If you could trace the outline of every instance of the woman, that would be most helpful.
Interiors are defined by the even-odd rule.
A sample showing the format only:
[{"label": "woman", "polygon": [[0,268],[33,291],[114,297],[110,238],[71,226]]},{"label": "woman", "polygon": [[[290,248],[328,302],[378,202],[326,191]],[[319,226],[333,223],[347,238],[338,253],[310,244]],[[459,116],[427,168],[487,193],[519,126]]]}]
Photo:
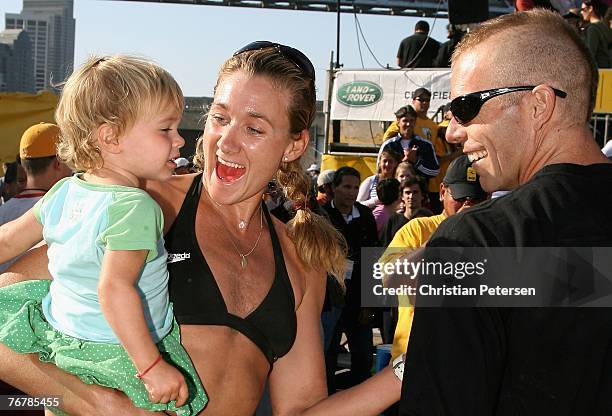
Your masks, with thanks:
[{"label": "woman", "polygon": [[[337,242],[337,234],[324,220],[305,209],[298,209],[295,219],[286,226],[270,217],[262,203],[262,194],[273,175],[299,207],[304,207],[308,183],[301,172],[299,160],[309,141],[308,131],[315,113],[314,69],[308,58],[293,48],[268,42],[254,42],[235,53],[221,68],[203,136],[198,142],[195,163],[203,169],[203,174],[175,176],[167,183],[147,183],[146,188],[159,203],[164,213],[170,276],[170,295],[181,330],[182,341],[205,385],[210,401],[203,415],[253,415],[268,380],[273,414],[331,415],[336,414],[377,414],[399,398],[401,384],[390,367],[366,382],[327,399],[327,394],[319,320],[325,292],[326,274],[341,275],[344,255]],[[36,357],[23,358],[0,345],[0,378],[33,395],[62,395],[64,410],[71,414],[101,415],[116,414],[150,414],[138,410],[121,394],[100,387],[84,385],[73,377],[37,361]],[[14,267],[15,274],[6,275],[3,283],[46,275],[45,250],[39,250]]]},{"label": "woman", "polygon": [[364,179],[360,186],[357,201],[371,209],[372,209],[381,204],[377,194],[377,184],[383,179],[389,179],[394,177],[396,169],[401,160],[401,155],[389,149],[385,149],[381,153],[378,164],[377,173]]}]

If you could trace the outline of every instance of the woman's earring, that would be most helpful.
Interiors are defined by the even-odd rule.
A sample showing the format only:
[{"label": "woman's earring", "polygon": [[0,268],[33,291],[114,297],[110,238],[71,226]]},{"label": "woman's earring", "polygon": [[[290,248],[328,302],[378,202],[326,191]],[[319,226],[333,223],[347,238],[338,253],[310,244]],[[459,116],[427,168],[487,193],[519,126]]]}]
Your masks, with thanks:
[{"label": "woman's earring", "polygon": [[284,161],[287,162],[288,161],[288,157],[286,156],[284,156]]}]

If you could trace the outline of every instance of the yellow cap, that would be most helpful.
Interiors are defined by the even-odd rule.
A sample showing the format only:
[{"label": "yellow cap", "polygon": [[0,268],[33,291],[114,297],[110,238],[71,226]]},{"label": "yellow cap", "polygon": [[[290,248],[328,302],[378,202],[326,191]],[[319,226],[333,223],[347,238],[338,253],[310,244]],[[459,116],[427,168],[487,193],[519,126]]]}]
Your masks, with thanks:
[{"label": "yellow cap", "polygon": [[60,134],[60,130],[58,126],[54,124],[41,122],[28,128],[22,135],[20,143],[20,157],[23,159],[29,159],[55,156],[57,151],[56,149]]}]

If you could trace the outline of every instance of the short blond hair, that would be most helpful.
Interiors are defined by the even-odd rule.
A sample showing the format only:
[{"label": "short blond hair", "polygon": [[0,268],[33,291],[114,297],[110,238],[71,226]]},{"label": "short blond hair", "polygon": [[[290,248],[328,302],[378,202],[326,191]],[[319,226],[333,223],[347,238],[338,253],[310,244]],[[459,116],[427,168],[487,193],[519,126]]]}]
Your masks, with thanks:
[{"label": "short blond hair", "polygon": [[60,140],[58,146],[58,157],[76,172],[102,168],[103,160],[96,142],[96,131],[103,123],[112,126],[116,135],[120,135],[133,126],[137,119],[157,108],[170,105],[182,112],[184,105],[184,97],[178,84],[168,72],[151,61],[134,56],[115,55],[100,57],[92,56],[65,81],[55,115],[56,121],[61,130]]},{"label": "short blond hair", "polygon": [[508,14],[487,21],[464,37],[452,54],[453,67],[463,54],[468,53],[493,37],[496,45],[502,45],[495,49],[499,64],[490,70],[495,71],[497,78],[506,82],[503,86],[547,84],[568,93],[568,98],[561,101],[563,108],[574,117],[587,123],[593,110],[597,91],[598,73],[593,59],[578,32],[559,15],[548,10],[535,8],[529,11]]}]

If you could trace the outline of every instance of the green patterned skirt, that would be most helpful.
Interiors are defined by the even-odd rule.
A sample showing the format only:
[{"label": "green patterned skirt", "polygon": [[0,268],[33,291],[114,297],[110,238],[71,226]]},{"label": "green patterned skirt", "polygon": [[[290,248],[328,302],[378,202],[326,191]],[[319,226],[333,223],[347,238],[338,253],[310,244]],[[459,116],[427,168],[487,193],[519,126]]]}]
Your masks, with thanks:
[{"label": "green patterned skirt", "polygon": [[0,342],[19,353],[38,353],[40,361],[52,363],[64,370],[79,377],[86,384],[96,384],[122,391],[131,399],[135,406],[152,411],[172,410],[179,415],[195,415],[204,408],[208,400],[203,387],[188,355],[180,343],[179,327],[175,320],[171,332],[158,342],[157,346],[164,360],[173,365],[183,373],[189,389],[189,399],[185,405],[176,408],[174,401],[164,404],[150,402],[143,382],[135,376],[137,371],[127,353],[121,345],[95,342],[77,339],[55,330],[46,320],[42,311],[41,302],[49,290],[50,280],[38,280],[17,283],[0,289]]}]

